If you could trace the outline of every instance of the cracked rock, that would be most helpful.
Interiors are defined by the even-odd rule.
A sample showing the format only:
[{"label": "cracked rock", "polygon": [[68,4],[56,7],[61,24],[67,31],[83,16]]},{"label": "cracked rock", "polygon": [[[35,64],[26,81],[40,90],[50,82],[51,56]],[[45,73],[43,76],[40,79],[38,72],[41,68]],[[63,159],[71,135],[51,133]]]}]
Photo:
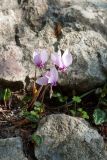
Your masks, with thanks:
[{"label": "cracked rock", "polygon": [[86,121],[82,119],[76,118],[63,114],[54,114],[46,117],[41,120],[38,128],[35,134],[40,136],[43,140],[43,141],[40,145],[36,145],[35,148],[35,156],[36,156],[38,160],[107,160],[107,158],[104,151],[104,144],[103,139],[98,133],[96,130],[92,129]]}]

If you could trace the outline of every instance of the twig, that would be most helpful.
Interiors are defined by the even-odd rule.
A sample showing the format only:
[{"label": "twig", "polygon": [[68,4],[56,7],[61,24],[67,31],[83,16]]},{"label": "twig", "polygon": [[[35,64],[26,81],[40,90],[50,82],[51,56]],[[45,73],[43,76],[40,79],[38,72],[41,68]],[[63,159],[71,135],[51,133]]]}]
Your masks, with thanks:
[{"label": "twig", "polygon": [[43,87],[42,85],[37,92],[37,94],[35,94],[31,102],[28,107],[28,109],[31,109],[34,103],[37,99]]},{"label": "twig", "polygon": [[42,103],[43,103],[44,98],[47,88],[48,90],[49,85],[47,85],[44,89],[44,90],[40,98]]}]

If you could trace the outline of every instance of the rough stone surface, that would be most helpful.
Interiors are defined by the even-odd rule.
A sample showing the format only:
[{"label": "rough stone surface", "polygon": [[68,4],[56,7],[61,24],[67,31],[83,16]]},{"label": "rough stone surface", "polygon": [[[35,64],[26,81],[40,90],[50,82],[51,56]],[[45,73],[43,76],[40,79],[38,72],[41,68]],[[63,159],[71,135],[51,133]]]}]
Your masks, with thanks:
[{"label": "rough stone surface", "polygon": [[97,131],[91,128],[90,127],[86,121],[63,114],[58,114],[54,115],[54,114],[44,118],[41,120],[38,128],[35,134],[39,135],[43,138],[43,142],[41,145],[35,146],[35,156],[36,156],[38,160],[107,160],[107,157],[105,156],[104,149],[104,145],[103,138],[99,135]]},{"label": "rough stone surface", "polygon": [[10,138],[4,139],[0,139],[0,160],[27,160],[27,159],[24,155],[23,151],[22,142],[20,137],[15,137],[17,138]]},{"label": "rough stone surface", "polygon": [[[79,90],[84,91],[95,87],[102,84],[106,81],[107,69],[107,1],[105,0],[55,0],[14,0],[14,2],[11,0],[1,0],[0,3],[0,78],[10,81],[25,81],[26,76],[32,77],[34,74],[34,67],[32,61],[32,54],[35,48],[47,48],[49,54],[59,48],[65,51],[65,48],[69,48],[73,55],[73,65],[69,69],[66,75],[61,75],[59,81],[61,85],[78,88]],[[54,29],[57,22],[62,26],[62,34],[60,37],[56,37],[54,33]],[[15,58],[11,58],[14,53]],[[8,57],[12,51],[10,58]],[[10,65],[11,61],[13,63]]]},{"label": "rough stone surface", "polygon": [[[0,72],[1,70],[3,74],[3,78],[7,80],[13,79],[11,80],[16,81],[23,81],[23,78],[27,76],[26,75],[32,76],[33,78],[34,72],[34,68],[32,64],[31,66],[31,63],[29,62],[31,62],[29,58],[27,58],[26,52],[23,56],[23,53],[20,47],[15,45],[16,44],[9,44],[11,45],[6,45],[1,48],[0,49]],[[26,71],[26,64],[28,68]]]}]

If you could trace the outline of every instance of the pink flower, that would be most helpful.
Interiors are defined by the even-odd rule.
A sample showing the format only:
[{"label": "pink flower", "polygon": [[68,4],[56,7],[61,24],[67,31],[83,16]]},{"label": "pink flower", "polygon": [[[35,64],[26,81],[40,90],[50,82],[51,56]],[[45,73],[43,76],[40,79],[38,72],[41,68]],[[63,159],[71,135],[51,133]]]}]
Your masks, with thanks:
[{"label": "pink flower", "polygon": [[68,68],[68,66],[72,64],[72,56],[68,50],[67,48],[61,57],[61,52],[59,49],[58,53],[52,54],[51,58],[53,63],[60,68],[59,69],[59,70],[64,71]]},{"label": "pink flower", "polygon": [[48,59],[48,54],[44,48],[39,54],[38,50],[35,50],[34,54],[33,52],[33,58],[35,66],[39,67],[40,68],[44,67],[44,66]]},{"label": "pink flower", "polygon": [[40,85],[44,85],[51,84],[51,86],[56,86],[56,84],[58,80],[58,72],[56,68],[54,67],[49,70],[51,71],[46,72],[46,74],[44,76],[37,79],[36,83]]}]

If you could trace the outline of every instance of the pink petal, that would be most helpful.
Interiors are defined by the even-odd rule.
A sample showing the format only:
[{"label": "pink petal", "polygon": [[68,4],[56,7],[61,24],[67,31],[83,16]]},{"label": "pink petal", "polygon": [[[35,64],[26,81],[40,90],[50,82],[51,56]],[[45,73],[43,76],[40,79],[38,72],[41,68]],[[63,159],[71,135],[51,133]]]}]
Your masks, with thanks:
[{"label": "pink petal", "polygon": [[62,61],[61,52],[62,51],[58,50],[58,62],[59,66],[58,64],[59,68],[63,68],[64,66]]},{"label": "pink petal", "polygon": [[37,79],[36,82],[37,84],[42,85],[47,85],[48,83],[48,78],[46,77],[41,77]]},{"label": "pink petal", "polygon": [[59,54],[55,53],[51,55],[51,59],[54,65],[55,65],[59,66],[58,55]]},{"label": "pink petal", "polygon": [[37,49],[35,49],[35,51],[33,53],[33,60],[35,56],[39,54]]},{"label": "pink petal", "polygon": [[48,71],[43,75],[49,79],[50,75],[50,71]]},{"label": "pink petal", "polygon": [[72,64],[72,60],[73,62],[72,57],[73,56],[69,53],[68,49],[66,49],[62,57],[62,61],[65,67],[67,67]]},{"label": "pink petal", "polygon": [[48,54],[46,50],[44,48],[40,54],[41,60],[43,64],[47,62],[48,58]]},{"label": "pink petal", "polygon": [[52,85],[56,85],[56,83],[58,80],[58,72],[56,68],[54,67],[52,68],[51,68],[50,72],[50,76],[48,80],[48,83],[51,83]]},{"label": "pink petal", "polygon": [[38,66],[41,64],[41,60],[40,55],[36,49],[34,53],[33,52],[33,57],[34,63],[37,67]]},{"label": "pink petal", "polygon": [[58,50],[58,53],[56,53],[52,54],[51,58],[53,63],[59,67],[59,68],[63,68],[63,65],[61,56],[61,52],[62,51]]}]

